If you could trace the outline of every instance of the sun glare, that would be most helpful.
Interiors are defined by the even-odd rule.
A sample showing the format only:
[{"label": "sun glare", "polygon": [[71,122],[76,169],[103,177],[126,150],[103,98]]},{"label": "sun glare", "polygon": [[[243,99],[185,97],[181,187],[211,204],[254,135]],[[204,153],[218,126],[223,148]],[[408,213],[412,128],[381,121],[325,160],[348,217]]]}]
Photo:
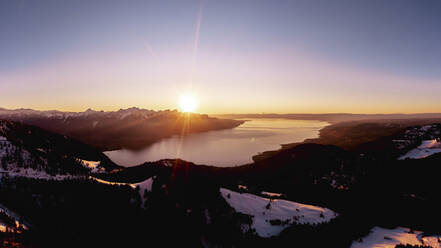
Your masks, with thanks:
[{"label": "sun glare", "polygon": [[179,106],[182,112],[194,112],[196,109],[198,104],[196,98],[193,96],[189,95],[185,95],[180,97]]}]

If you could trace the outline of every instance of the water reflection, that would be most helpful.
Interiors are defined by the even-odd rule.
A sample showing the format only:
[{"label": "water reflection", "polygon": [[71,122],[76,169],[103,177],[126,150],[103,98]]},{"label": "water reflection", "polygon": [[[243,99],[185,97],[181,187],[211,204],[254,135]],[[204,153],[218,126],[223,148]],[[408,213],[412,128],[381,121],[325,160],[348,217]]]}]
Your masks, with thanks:
[{"label": "water reflection", "polygon": [[241,165],[252,162],[252,156],[264,151],[279,149],[281,144],[303,141],[304,139],[316,137],[319,130],[329,124],[325,122],[298,120],[274,119],[247,119],[249,120],[239,127],[232,129],[193,134],[185,137],[181,141],[180,137],[176,136],[162,140],[140,151],[123,150],[111,151],[105,153],[115,162],[124,166],[132,166],[140,164],[146,161],[154,161],[166,158],[179,158],[199,164],[204,164],[222,167]]}]

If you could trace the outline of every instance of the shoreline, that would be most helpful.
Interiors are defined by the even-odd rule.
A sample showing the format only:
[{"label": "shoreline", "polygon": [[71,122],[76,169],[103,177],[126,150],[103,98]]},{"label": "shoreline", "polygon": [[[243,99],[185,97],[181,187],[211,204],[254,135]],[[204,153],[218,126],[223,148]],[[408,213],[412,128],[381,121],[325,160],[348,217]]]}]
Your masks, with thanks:
[{"label": "shoreline", "polygon": [[293,148],[301,144],[309,143],[308,140],[320,139],[323,128],[324,129],[331,126],[337,124],[326,121],[322,121],[328,123],[328,125],[323,126],[318,132],[317,136],[313,138],[307,138],[300,142],[296,142],[290,143],[280,144],[280,148],[276,150],[272,150],[261,152],[253,156],[252,155],[252,159],[253,163],[260,161],[264,159],[275,155],[280,152],[284,150]]}]

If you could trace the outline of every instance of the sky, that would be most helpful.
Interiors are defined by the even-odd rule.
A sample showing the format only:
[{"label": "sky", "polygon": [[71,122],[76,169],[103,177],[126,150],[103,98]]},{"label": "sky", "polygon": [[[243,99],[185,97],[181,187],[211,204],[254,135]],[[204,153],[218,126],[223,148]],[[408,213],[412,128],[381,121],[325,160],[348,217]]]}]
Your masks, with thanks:
[{"label": "sky", "polygon": [[301,0],[228,0],[124,1],[108,0],[104,1],[84,0],[75,1],[1,0],[0,5],[0,108],[30,108],[42,110],[56,109],[70,111],[83,111],[89,108],[100,110],[115,110],[134,106],[149,109],[176,109],[181,95],[193,95],[198,101],[197,112],[213,114],[226,113],[415,113],[441,112],[441,1],[419,0]]}]

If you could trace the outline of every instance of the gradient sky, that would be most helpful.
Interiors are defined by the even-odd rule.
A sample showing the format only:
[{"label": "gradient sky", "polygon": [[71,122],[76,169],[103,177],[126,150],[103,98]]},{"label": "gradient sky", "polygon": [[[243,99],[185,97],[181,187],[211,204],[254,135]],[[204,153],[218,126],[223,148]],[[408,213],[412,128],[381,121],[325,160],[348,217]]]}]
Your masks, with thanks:
[{"label": "gradient sky", "polygon": [[82,111],[88,108],[110,110],[134,106],[152,109],[175,109],[181,94],[194,94],[200,101],[197,112],[210,113],[259,113],[264,112],[297,113],[314,112],[390,113],[441,112],[441,1],[408,0],[276,1],[243,0],[221,1],[210,0],[142,1],[97,1],[87,0],[73,1],[1,0],[0,5],[0,107],[11,108],[57,109],[75,111]]}]

